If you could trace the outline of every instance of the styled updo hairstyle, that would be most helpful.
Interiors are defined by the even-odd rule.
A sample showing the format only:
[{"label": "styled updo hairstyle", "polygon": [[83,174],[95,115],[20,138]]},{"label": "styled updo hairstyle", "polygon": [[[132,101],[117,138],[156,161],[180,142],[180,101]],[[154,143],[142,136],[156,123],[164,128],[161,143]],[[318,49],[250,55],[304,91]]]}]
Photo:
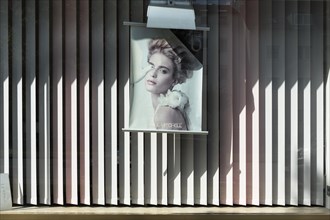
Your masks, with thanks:
[{"label": "styled updo hairstyle", "polygon": [[160,53],[163,54],[171,60],[174,64],[174,78],[176,82],[176,83],[180,84],[185,82],[187,78],[191,78],[193,73],[193,62],[187,52],[182,46],[178,46],[174,48],[171,47],[168,42],[164,39],[154,39],[149,42],[149,46],[148,61],[152,55],[156,53]]}]

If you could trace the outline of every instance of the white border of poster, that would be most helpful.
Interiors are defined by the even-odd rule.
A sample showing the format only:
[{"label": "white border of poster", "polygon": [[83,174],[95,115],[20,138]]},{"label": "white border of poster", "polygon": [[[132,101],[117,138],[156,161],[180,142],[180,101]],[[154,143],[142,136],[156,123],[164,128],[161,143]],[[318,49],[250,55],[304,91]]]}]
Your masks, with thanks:
[{"label": "white border of poster", "polygon": [[[203,66],[199,61],[171,31],[167,29],[153,29],[142,27],[137,27],[131,26],[131,40],[130,44],[131,52],[130,68],[131,72],[130,77],[130,110],[129,127],[123,130],[133,130],[156,132],[177,132],[181,133],[190,132],[202,132],[202,96],[203,74]],[[163,55],[165,50],[173,55],[171,58],[174,69],[181,69],[181,72],[176,74],[175,82],[168,90],[163,90],[155,100],[155,94],[160,93],[156,90],[162,84],[160,80],[162,74],[162,70],[168,67],[161,63],[160,58],[156,59],[154,54],[159,53]],[[183,80],[177,80],[178,76],[185,70],[187,70],[183,76]],[[158,48],[159,44],[163,44],[163,47]],[[164,50],[164,41],[166,45]]]}]

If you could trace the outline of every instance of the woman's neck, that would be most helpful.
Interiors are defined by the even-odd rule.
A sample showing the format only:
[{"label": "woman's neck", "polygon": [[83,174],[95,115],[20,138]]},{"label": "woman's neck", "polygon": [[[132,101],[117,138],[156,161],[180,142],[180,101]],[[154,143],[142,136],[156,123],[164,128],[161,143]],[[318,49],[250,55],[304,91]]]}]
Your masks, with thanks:
[{"label": "woman's neck", "polygon": [[157,94],[151,93],[152,104],[154,109],[154,111],[157,107],[159,103],[158,99],[160,95],[161,94]]}]

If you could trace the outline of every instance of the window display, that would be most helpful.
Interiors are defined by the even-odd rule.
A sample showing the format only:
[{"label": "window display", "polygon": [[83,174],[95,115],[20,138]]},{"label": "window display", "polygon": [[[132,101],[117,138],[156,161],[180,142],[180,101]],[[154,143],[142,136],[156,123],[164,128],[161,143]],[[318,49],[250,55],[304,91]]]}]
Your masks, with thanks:
[{"label": "window display", "polygon": [[141,27],[131,27],[131,67],[130,90],[131,97],[130,120],[130,129],[153,130],[165,130],[201,131],[202,103],[202,92],[203,66],[200,62],[189,50],[170,30],[158,29],[152,29]]}]

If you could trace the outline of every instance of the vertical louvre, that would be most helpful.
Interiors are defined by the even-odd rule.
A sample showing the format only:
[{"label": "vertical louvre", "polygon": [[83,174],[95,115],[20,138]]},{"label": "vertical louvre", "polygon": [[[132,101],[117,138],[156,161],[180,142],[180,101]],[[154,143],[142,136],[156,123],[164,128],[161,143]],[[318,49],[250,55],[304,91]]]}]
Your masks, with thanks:
[{"label": "vertical louvre", "polygon": [[[233,167],[234,171],[233,176],[234,204],[246,205],[246,79],[246,41],[245,8],[245,4],[241,4],[241,14],[239,15],[234,13],[233,22],[233,39],[235,42],[233,48],[235,52],[233,55],[233,75],[234,79],[233,86],[233,95],[234,99],[233,106],[233,120],[234,130],[233,153]],[[238,53],[235,51],[241,51]]]},{"label": "vertical louvre", "polygon": [[299,72],[298,79],[298,104],[299,118],[298,126],[299,130],[298,143],[298,167],[299,165],[298,178],[299,181],[298,186],[298,200],[299,204],[307,205],[311,205],[311,80],[310,82],[311,74],[311,60],[310,62],[311,54],[311,31],[309,23],[311,22],[310,11],[310,1],[298,1],[298,9],[301,16],[298,21],[300,25],[298,32],[298,68]]},{"label": "vertical louvre", "polygon": [[[325,117],[326,121],[325,131],[326,137],[325,136],[326,150],[326,158],[325,156],[326,164],[326,185],[329,186],[330,184],[330,131],[330,114],[329,116],[330,108],[330,50],[329,52],[330,45],[330,41],[329,37],[328,37],[325,43],[326,43],[326,49],[327,47],[326,55],[326,59],[325,80],[325,90],[326,98],[325,96],[326,113]],[[329,17],[330,15],[330,3],[328,2],[327,2],[323,5],[326,7],[325,10],[325,17]],[[326,28],[326,36],[330,36],[330,20],[328,19],[325,26]],[[329,194],[326,198],[326,207],[330,209],[330,197]]]},{"label": "vertical louvre", "polygon": [[159,205],[167,205],[167,143],[168,137],[167,139],[168,134],[161,134],[158,140],[159,145],[157,153],[157,200]]},{"label": "vertical louvre", "polygon": [[[194,159],[194,203],[197,205],[207,205],[207,136],[199,135],[194,135]],[[207,112],[207,92],[206,88],[207,82],[207,68],[205,64],[203,67],[203,75],[202,106],[202,112]],[[199,39],[201,44],[203,45],[203,60],[203,64],[207,63],[207,32],[202,33],[203,39]],[[202,130],[207,130],[207,115],[203,113],[202,118]],[[207,9],[207,1],[204,1],[200,7],[201,13]],[[207,25],[207,17],[201,18],[201,24]],[[168,142],[168,148],[171,146],[172,142]]]},{"label": "vertical louvre", "polygon": [[91,41],[92,49],[91,77],[91,109],[92,113],[91,117],[92,133],[91,131],[92,145],[92,193],[93,203],[101,205],[105,203],[105,191],[104,186],[105,182],[104,177],[105,172],[104,155],[105,150],[104,147],[104,71],[103,42],[103,32],[104,28],[103,23],[103,1],[99,0],[91,1]]},{"label": "vertical louvre", "polygon": [[[138,132],[136,133],[131,133],[131,164],[132,162],[131,171],[131,191],[132,203],[135,204],[144,205],[144,187],[145,189],[144,180],[144,141],[145,136],[143,132]],[[130,6],[131,16],[131,20],[138,22],[143,22],[144,10],[143,0],[130,0],[131,8]],[[161,198],[162,193],[159,191],[160,195],[159,198]],[[158,181],[159,184],[162,184],[162,182]],[[161,150],[157,152],[162,152]]]},{"label": "vertical louvre", "polygon": [[260,121],[259,108],[259,64],[258,66],[259,58],[259,12],[254,9],[259,7],[259,2],[255,0],[246,2],[246,19],[248,29],[247,38],[247,69],[246,82],[247,122],[247,170],[247,204],[259,205],[259,142],[259,125]]},{"label": "vertical louvre", "polygon": [[39,131],[38,146],[39,157],[38,164],[38,178],[39,182],[38,201],[41,204],[51,204],[51,199],[50,186],[51,182],[50,173],[50,32],[50,26],[49,19],[50,9],[50,5],[49,1],[38,1],[38,18],[39,22],[38,31],[38,52],[39,56],[38,63],[38,114],[38,133]]},{"label": "vertical louvre", "polygon": [[144,185],[145,181],[144,176],[145,178],[144,167],[145,164],[144,159],[145,159],[144,156],[145,155],[144,150],[145,149],[144,138],[145,137],[143,133],[141,132],[142,133],[138,133],[138,147],[137,145],[138,150],[137,154],[138,162],[137,160],[138,166],[138,172],[137,170],[138,178],[138,194],[137,198],[138,198],[137,204],[144,204],[145,198],[144,199],[145,192]]},{"label": "vertical louvre", "polygon": [[272,19],[277,21],[272,26],[273,35],[272,42],[273,47],[272,52],[273,68],[272,66],[273,76],[273,166],[273,205],[285,205],[285,184],[285,114],[285,46],[285,1],[277,1],[273,2],[272,11]]},{"label": "vertical louvre", "polygon": [[0,121],[3,123],[0,123],[0,173],[9,173],[9,46],[7,42],[9,41],[8,30],[8,0],[0,1]]},{"label": "vertical louvre", "polygon": [[221,204],[229,205],[233,205],[233,135],[233,62],[233,13],[232,9],[228,9],[228,11],[222,15],[220,15],[220,23],[221,27],[220,36],[220,72],[221,70],[220,79],[220,122],[221,126],[220,129],[220,167],[222,167],[220,174],[220,200]]},{"label": "vertical louvre", "polygon": [[285,16],[292,18],[286,20],[285,35],[285,56],[286,62],[285,66],[286,96],[286,147],[286,165],[288,168],[286,172],[286,204],[293,205],[298,205],[298,40],[298,30],[294,22],[294,15],[296,15],[298,11],[298,6],[297,1],[287,1],[285,4]]},{"label": "vertical louvre", "polygon": [[12,52],[12,60],[11,64],[12,74],[11,94],[12,102],[11,110],[12,114],[12,177],[13,204],[23,204],[24,189],[23,188],[23,76],[22,70],[23,66],[22,25],[22,2],[17,0],[13,0],[12,3],[13,12],[12,10],[12,39],[13,43]]},{"label": "vertical louvre", "polygon": [[117,116],[118,94],[117,89],[118,85],[117,68],[117,20],[117,1],[105,1],[105,48],[105,110],[105,148],[106,156],[105,154],[106,162],[106,203],[114,205],[118,204],[117,179],[117,145],[118,141],[117,134],[118,127],[117,122]]},{"label": "vertical louvre", "polygon": [[181,139],[181,135],[179,134],[175,134],[169,136],[174,137],[169,139],[168,156],[168,203],[174,205],[181,205],[181,144],[180,146]]},{"label": "vertical louvre", "polygon": [[260,169],[260,203],[266,205],[272,205],[272,187],[273,183],[272,176],[272,128],[273,130],[272,121],[273,110],[272,103],[272,41],[272,8],[271,1],[260,1],[260,33],[260,81],[260,112],[261,116],[260,131],[260,164],[261,168]]},{"label": "vertical louvre", "polygon": [[65,103],[65,158],[66,190],[66,203],[71,204],[78,204],[78,154],[77,143],[78,139],[77,122],[77,77],[77,32],[76,15],[77,9],[75,0],[65,0],[64,5],[65,9],[64,13],[65,21],[65,31],[64,29],[65,37],[65,49],[64,72],[64,79],[65,85],[64,89]]},{"label": "vertical louvre", "polygon": [[26,111],[25,115],[26,123],[26,143],[25,141],[26,157],[25,155],[26,160],[24,164],[24,170],[26,174],[26,203],[36,205],[37,203],[37,137],[37,133],[36,131],[37,127],[36,100],[37,96],[36,95],[36,15],[35,0],[26,1],[25,7],[26,13],[25,33],[26,39],[25,54],[29,54],[25,58],[25,68],[26,80],[25,95]]},{"label": "vertical louvre", "polygon": [[144,191],[145,186],[144,181],[145,181],[144,166],[145,165],[144,160],[144,155],[145,144],[144,133],[142,132],[138,132],[136,138],[136,145],[133,146],[132,153],[132,165],[133,163],[132,170],[132,203],[135,204],[144,205],[144,195],[145,189]]},{"label": "vertical louvre", "polygon": [[[204,136],[199,135],[195,135],[194,138],[193,149],[194,173],[194,204],[197,205],[207,205],[207,138]],[[169,143],[168,146],[170,146]]]},{"label": "vertical louvre", "polygon": [[151,142],[150,133],[146,133],[145,135],[145,139],[144,144],[145,144],[144,165],[145,183],[144,190],[145,190],[144,195],[144,203],[149,204],[150,198],[151,177],[151,158],[150,154],[151,150],[151,145],[150,147]]},{"label": "vertical louvre", "polygon": [[324,120],[324,106],[323,102],[324,98],[324,88],[323,79],[324,71],[323,67],[324,59],[324,47],[323,30],[324,26],[323,19],[324,14],[323,11],[322,2],[315,2],[311,1],[311,14],[313,18],[313,26],[311,26],[311,205],[323,205],[324,173]]},{"label": "vertical louvre", "polygon": [[208,121],[207,123],[209,132],[208,137],[208,154],[207,158],[208,164],[207,163],[208,169],[208,203],[214,205],[219,205],[219,122],[219,78],[219,51],[218,47],[219,31],[219,25],[218,5],[208,5],[208,20],[210,28],[210,32],[208,35],[208,44],[213,46],[208,48],[208,73],[207,96],[207,114],[212,117],[208,117]]},{"label": "vertical louvre", "polygon": [[90,82],[90,48],[89,44],[90,40],[89,30],[90,26],[89,19],[89,10],[90,0],[81,0],[76,3],[78,3],[78,14],[79,12],[78,21],[79,21],[78,26],[79,33],[78,34],[78,65],[79,69],[78,73],[79,111],[79,119],[78,123],[79,129],[79,166],[79,178],[80,186],[79,191],[80,199],[80,203],[88,205],[91,203],[90,192],[90,187],[91,183],[90,178],[91,174],[90,167],[90,87],[91,89]]},{"label": "vertical louvre", "polygon": [[63,34],[62,27],[62,18],[63,14],[62,9],[62,0],[57,0],[52,2],[53,13],[52,14],[52,71],[52,98],[51,102],[53,107],[52,108],[52,134],[53,162],[53,175],[52,173],[53,181],[53,200],[55,204],[64,204],[64,172],[63,147],[63,129],[64,131],[63,122],[63,60],[63,53],[62,49],[63,45],[62,34]]},{"label": "vertical louvre", "polygon": [[148,145],[148,157],[145,158],[146,162],[148,159],[148,162],[149,166],[146,166],[147,170],[145,175],[148,175],[148,180],[149,180],[146,184],[146,204],[157,205],[157,152],[160,145],[160,142],[157,140],[160,135],[156,133],[151,133],[150,136],[150,145]]},{"label": "vertical louvre", "polygon": [[[122,25],[124,21],[129,21],[129,11],[130,6],[129,1],[118,1],[118,23],[119,27],[118,40],[118,55],[119,63],[118,69],[119,73],[118,82],[118,86],[119,92],[118,97],[121,103],[118,109],[118,125],[120,129],[128,126],[129,120],[129,77],[129,42],[129,27]],[[120,203],[128,205],[131,203],[130,198],[130,132],[120,132],[119,135],[119,199]]]},{"label": "vertical louvre", "polygon": [[195,0],[196,21],[212,29],[204,34],[203,69],[203,130],[209,130],[209,135],[204,135],[136,132],[122,132],[129,124],[130,27],[123,25],[123,21],[145,22],[148,0],[36,0],[18,1],[0,0],[0,172],[10,173],[14,204],[49,205],[79,204],[90,205],[190,205],[280,205],[329,206],[330,200],[325,194],[325,186],[330,184],[329,165],[329,80],[330,70],[329,64],[330,4],[326,1],[297,0],[293,1],[276,0],[268,1],[255,0],[237,1],[206,1],[200,4]]},{"label": "vertical louvre", "polygon": [[194,139],[193,135],[181,135],[181,151],[182,151],[181,155],[182,159],[181,166],[181,179],[182,177],[181,186],[181,194],[182,204],[189,205],[194,205]]},{"label": "vertical louvre", "polygon": [[[330,114],[329,116],[330,108],[330,50],[329,52],[330,44],[330,38],[328,37],[325,43],[326,43],[326,49],[327,47],[326,56],[326,60],[325,79],[324,77],[325,83],[325,96],[326,94],[325,101],[326,110],[325,121],[326,123],[325,130],[326,138],[325,136],[326,150],[326,158],[325,156],[326,164],[326,185],[329,186],[330,184],[330,131]],[[325,9],[325,17],[329,19],[330,13],[330,3],[326,2],[324,5]],[[330,20],[328,19],[325,26],[326,36],[330,36]],[[330,209],[330,197],[329,194],[326,198],[326,207]]]}]

